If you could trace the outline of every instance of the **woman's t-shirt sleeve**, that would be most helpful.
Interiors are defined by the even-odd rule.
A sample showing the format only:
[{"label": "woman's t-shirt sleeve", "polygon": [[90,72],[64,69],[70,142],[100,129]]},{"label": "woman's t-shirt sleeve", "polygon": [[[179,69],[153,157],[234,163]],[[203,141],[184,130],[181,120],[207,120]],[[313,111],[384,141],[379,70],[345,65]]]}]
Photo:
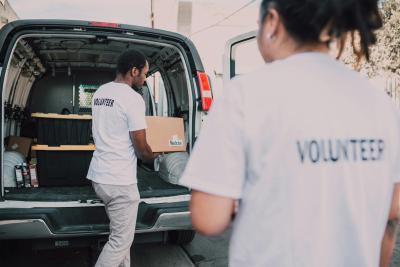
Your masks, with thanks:
[{"label": "woman's t-shirt sleeve", "polygon": [[245,178],[245,144],[244,129],[243,96],[238,81],[233,81],[225,88],[223,93],[220,97],[216,99],[211,110],[206,118],[191,156],[180,182],[183,185],[196,190],[215,195],[238,199],[242,194],[243,182]]}]

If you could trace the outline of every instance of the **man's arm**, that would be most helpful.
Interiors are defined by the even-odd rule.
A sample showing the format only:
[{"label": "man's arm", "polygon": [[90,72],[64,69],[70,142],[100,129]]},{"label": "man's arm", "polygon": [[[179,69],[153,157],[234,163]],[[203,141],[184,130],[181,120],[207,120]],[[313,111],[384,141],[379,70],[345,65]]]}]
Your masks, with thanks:
[{"label": "man's arm", "polygon": [[235,208],[235,200],[230,198],[213,195],[197,191],[193,191],[191,199],[190,208],[191,213],[192,223],[195,229],[202,234],[207,235],[216,235],[221,233],[227,228],[231,221]]},{"label": "man's arm", "polygon": [[381,250],[380,267],[385,267],[389,266],[391,260],[392,254],[396,239],[396,234],[398,226],[400,215],[400,183],[395,185],[392,200],[391,207],[387,224],[383,238],[381,246]]},{"label": "man's arm", "polygon": [[148,144],[146,138],[146,131],[144,128],[143,130],[133,131],[129,132],[132,143],[137,157],[144,162],[150,162],[154,159],[154,155],[151,148]]}]

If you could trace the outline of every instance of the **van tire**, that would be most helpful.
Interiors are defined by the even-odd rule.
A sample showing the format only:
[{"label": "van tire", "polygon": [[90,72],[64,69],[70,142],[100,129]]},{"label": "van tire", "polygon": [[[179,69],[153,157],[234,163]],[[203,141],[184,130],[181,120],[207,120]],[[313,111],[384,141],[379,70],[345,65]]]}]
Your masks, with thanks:
[{"label": "van tire", "polygon": [[168,241],[173,244],[179,245],[183,245],[188,244],[192,242],[196,234],[196,232],[192,230],[181,230],[177,231],[169,231],[168,234]]}]

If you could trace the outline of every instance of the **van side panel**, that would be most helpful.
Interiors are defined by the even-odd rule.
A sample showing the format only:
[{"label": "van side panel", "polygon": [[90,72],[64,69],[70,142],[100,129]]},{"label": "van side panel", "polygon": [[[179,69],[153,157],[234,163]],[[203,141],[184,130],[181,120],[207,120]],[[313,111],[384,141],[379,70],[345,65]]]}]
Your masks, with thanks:
[{"label": "van side panel", "polygon": [[79,91],[80,86],[98,86],[111,81],[114,79],[114,74],[106,71],[102,72],[84,71],[80,70],[79,73],[74,73],[73,69],[70,77],[66,72],[60,73],[55,73],[54,78],[51,72],[46,73],[43,77],[34,84],[31,92],[30,101],[30,108],[31,112],[60,113],[63,108],[67,108],[71,113],[79,113]]}]

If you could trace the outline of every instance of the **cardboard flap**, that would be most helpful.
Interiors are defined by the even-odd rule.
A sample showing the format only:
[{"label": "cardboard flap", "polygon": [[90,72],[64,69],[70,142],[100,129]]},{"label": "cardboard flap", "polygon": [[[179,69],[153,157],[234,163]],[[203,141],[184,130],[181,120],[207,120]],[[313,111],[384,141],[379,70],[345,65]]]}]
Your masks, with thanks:
[{"label": "cardboard flap", "polygon": [[33,140],[30,138],[14,136],[10,136],[8,140],[8,144],[7,149],[9,151],[15,151],[21,153],[24,157],[28,157],[31,145]]}]

